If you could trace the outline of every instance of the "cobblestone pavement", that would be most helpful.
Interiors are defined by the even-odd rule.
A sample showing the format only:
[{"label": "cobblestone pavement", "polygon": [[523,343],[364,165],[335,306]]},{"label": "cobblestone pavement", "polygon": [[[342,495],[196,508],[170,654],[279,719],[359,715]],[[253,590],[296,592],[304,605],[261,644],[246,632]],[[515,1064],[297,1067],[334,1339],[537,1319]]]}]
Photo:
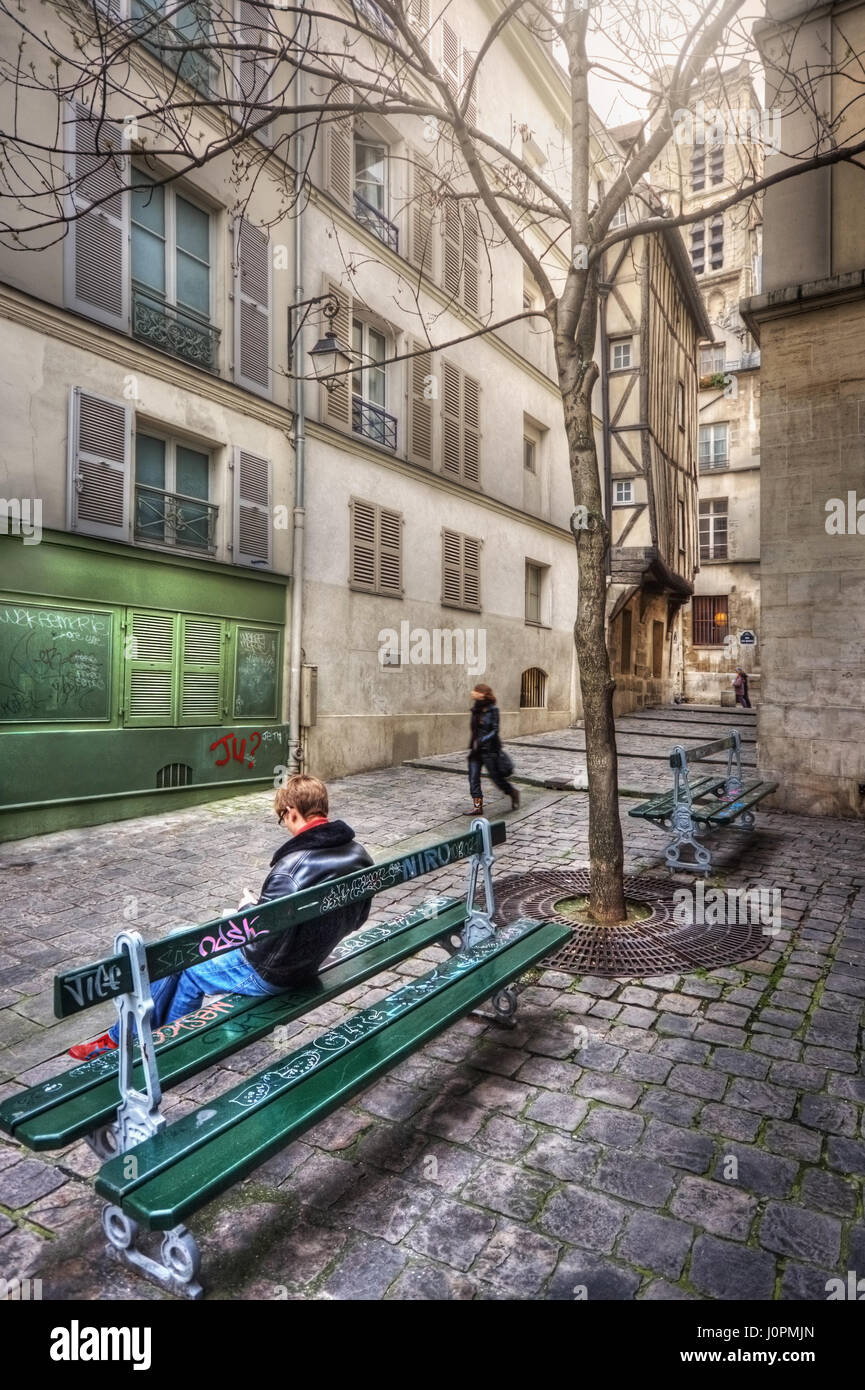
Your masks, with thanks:
[{"label": "cobblestone pavement", "polygon": [[[191,1221],[203,1250],[208,1297],[242,1299],[825,1299],[827,1279],[865,1272],[862,1015],[865,998],[865,870],[860,823],[760,814],[754,838],[729,831],[714,881],[727,887],[758,885],[783,891],[783,926],[762,955],[740,967],[638,980],[580,979],[540,968],[522,991],[519,1025],[512,1032],[476,1016],[463,1019]],[[81,1021],[52,1018],[50,981],[55,971],[99,955],[118,926],[134,920],[148,935],[217,913],[260,880],[280,836],[266,795],[257,794],[169,815],[53,835],[0,847],[0,879],[6,910],[5,967],[0,978],[0,1095],[66,1069],[64,1049],[82,1035]],[[166,1296],[123,1270],[105,1254],[90,1177],[99,1165],[82,1142],[56,1154],[31,1154],[6,1141],[0,1147],[0,1276],[42,1277],[44,1298],[158,1298]],[[436,772],[405,768],[355,776],[332,785],[332,807],[377,854],[439,837],[465,824],[466,788]],[[528,787],[497,857],[498,874],[587,863],[586,796]],[[169,1094],[165,1112],[173,1119],[268,1064],[275,1048],[265,1040]],[[418,958],[376,978],[294,1026],[293,1046],[428,967]],[[622,812],[628,868],[659,872],[663,837]],[[456,868],[374,901],[382,915],[462,885],[465,874]],[[85,1023],[94,1032],[112,1021],[111,1009]],[[508,803],[493,793],[487,809],[494,818]]]}]

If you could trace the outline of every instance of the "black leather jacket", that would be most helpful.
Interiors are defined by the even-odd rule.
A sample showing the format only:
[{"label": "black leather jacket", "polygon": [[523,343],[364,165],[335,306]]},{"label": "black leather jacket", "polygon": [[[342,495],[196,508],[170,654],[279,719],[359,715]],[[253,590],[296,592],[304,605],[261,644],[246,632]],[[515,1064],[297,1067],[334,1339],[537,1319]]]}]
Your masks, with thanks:
[{"label": "black leather jacket", "polygon": [[[275,853],[259,899],[262,903],[290,895],[325,880],[338,878],[358,869],[371,866],[373,861],[364,848],[354,838],[354,831],[343,821],[337,820],[312,827],[287,840]],[[371,904],[368,900],[347,904],[318,918],[305,922],[278,934],[271,942],[266,936],[242,948],[245,958],[268,984],[285,988],[313,974],[342,937],[362,926],[369,914]]]},{"label": "black leather jacket", "polygon": [[478,727],[477,740],[472,742],[469,751],[479,756],[496,752],[500,746],[499,731],[500,722],[498,705],[494,703],[489,705],[480,713]]}]

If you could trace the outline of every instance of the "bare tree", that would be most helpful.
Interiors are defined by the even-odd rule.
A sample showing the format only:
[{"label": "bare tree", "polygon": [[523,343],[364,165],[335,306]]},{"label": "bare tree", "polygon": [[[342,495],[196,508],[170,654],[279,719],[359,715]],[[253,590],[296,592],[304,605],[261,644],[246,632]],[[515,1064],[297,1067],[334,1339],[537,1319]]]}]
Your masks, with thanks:
[{"label": "bare tree", "polygon": [[[610,543],[592,420],[600,268],[605,251],[620,242],[698,220],[753,198],[777,181],[864,153],[865,138],[848,111],[841,126],[820,115],[819,85],[832,70],[787,75],[788,108],[810,112],[817,138],[808,148],[785,151],[794,164],[763,178],[746,163],[734,191],[687,215],[676,196],[662,203],[651,191],[649,175],[707,74],[722,76],[730,61],[755,55],[742,0],[597,0],[508,0],[459,71],[433,55],[428,37],[451,4],[431,0],[313,0],[305,4],[98,0],[60,0],[55,7],[67,20],[62,44],[45,30],[37,0],[0,0],[0,12],[19,38],[0,66],[14,99],[0,142],[0,239],[19,248],[39,246],[65,235],[69,222],[117,195],[116,178],[100,186],[100,170],[123,168],[123,186],[135,186],[131,158],[143,149],[134,137],[119,146],[106,134],[109,117],[152,132],[143,147],[160,166],[157,182],[175,179],[219,161],[240,202],[263,176],[279,184],[281,219],[307,199],[316,147],[334,124],[365,116],[420,123],[434,136],[431,162],[419,166],[416,197],[469,225],[489,257],[497,244],[513,247],[541,291],[544,309],[532,311],[551,332],[569,454],[579,584],[574,632],[585,723],[590,813],[591,913],[600,922],[619,922],[625,915],[613,703],[614,685],[606,643],[606,558]],[[478,124],[474,98],[482,73],[493,83],[498,47],[510,27],[528,30],[561,68],[570,106],[562,147],[541,173],[516,142]],[[625,87],[642,106],[642,128],[628,146],[615,146],[613,176],[600,199],[592,201],[598,126],[589,98],[591,76]],[[93,114],[96,134],[87,161],[68,173],[68,103],[83,105]],[[57,98],[57,127],[50,141],[34,137],[27,115],[38,92]],[[162,60],[162,76],[143,76],[134,56],[141,43]],[[850,81],[863,83],[863,58],[849,49],[840,60]],[[643,210],[628,227],[611,226],[626,199]],[[417,310],[428,351],[444,347]],[[203,143],[194,116],[207,115],[213,136]],[[507,322],[490,314],[475,333],[496,331]],[[555,274],[552,249],[565,250],[567,269]],[[423,275],[404,277],[419,303]]]}]

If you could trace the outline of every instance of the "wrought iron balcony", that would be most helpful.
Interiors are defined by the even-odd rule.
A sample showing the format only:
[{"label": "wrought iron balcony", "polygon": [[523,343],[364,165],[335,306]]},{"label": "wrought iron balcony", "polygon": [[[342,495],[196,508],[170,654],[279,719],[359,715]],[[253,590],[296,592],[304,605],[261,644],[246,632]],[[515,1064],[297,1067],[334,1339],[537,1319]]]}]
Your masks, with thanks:
[{"label": "wrought iron balcony", "polygon": [[133,336],[159,349],[210,371],[216,371],[219,330],[204,321],[174,306],[167,304],[157,296],[133,284],[132,294],[133,302],[132,327]]},{"label": "wrought iron balcony", "polygon": [[359,194],[355,191],[354,198],[355,218],[393,251],[398,253],[399,231],[397,226],[387,218],[377,209]]},{"label": "wrought iron balcony", "polygon": [[377,443],[395,451],[397,446],[397,420],[381,408],[356,396],[352,400],[352,430]]},{"label": "wrought iron balcony", "polygon": [[218,506],[203,500],[143,485],[135,484],[135,514],[134,535],[138,539],[189,549],[199,549],[214,553]]},{"label": "wrought iron balcony", "polygon": [[726,451],[722,454],[718,453],[712,455],[700,456],[699,461],[699,472],[719,471],[729,468],[729,455]]}]

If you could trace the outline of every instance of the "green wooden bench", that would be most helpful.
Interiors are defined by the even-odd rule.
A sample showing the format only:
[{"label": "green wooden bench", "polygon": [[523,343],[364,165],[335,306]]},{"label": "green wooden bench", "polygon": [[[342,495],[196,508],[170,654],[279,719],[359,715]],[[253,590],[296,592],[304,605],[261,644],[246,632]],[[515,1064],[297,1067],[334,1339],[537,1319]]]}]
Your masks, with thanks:
[{"label": "green wooden bench", "polygon": [[[667,792],[628,810],[631,817],[646,819],[671,832],[671,838],[664,854],[668,867],[699,871],[711,868],[711,852],[696,841],[708,828],[723,829],[735,823],[742,829],[753,830],[755,823],[753,807],[777,788],[778,783],[755,780],[745,782],[742,772],[740,731],[731,729],[726,736],[689,750],[678,744],[669,756],[674,778],[673,787]],[[689,764],[708,760],[716,754],[724,751],[728,754],[726,775],[710,774],[695,778],[690,775]],[[682,859],[680,851],[687,844],[695,851],[693,860]]]},{"label": "green wooden bench", "polygon": [[[571,934],[565,926],[526,920],[494,929],[493,845],[505,841],[505,825],[476,818],[468,832],[275,901],[146,943],[137,931],[119,932],[111,956],[54,979],[55,1014],[62,1019],[113,998],[120,1017],[120,1047],[6,1099],[0,1106],[0,1129],[34,1150],[60,1148],[83,1136],[103,1161],[95,1189],[108,1200],[102,1218],[110,1249],[124,1262],[174,1294],[201,1298],[199,1247],[184,1220],[457,1019],[490,999],[495,1017],[512,1027],[518,1001],[513,982],[538,960],[556,950]],[[236,950],[261,933],[281,933],[350,901],[362,901],[465,859],[470,862],[466,897],[433,897],[395,920],[366,927],[342,940],[310,985],[260,1000],[229,993],[162,1029],[152,1030],[151,982],[218,953]],[[160,1111],[162,1093],[433,943],[447,950],[446,961],[336,1026],[171,1125]],[[139,1244],[145,1231],[165,1231],[158,1259]],[[474,906],[479,886],[483,887],[483,908]]]}]

